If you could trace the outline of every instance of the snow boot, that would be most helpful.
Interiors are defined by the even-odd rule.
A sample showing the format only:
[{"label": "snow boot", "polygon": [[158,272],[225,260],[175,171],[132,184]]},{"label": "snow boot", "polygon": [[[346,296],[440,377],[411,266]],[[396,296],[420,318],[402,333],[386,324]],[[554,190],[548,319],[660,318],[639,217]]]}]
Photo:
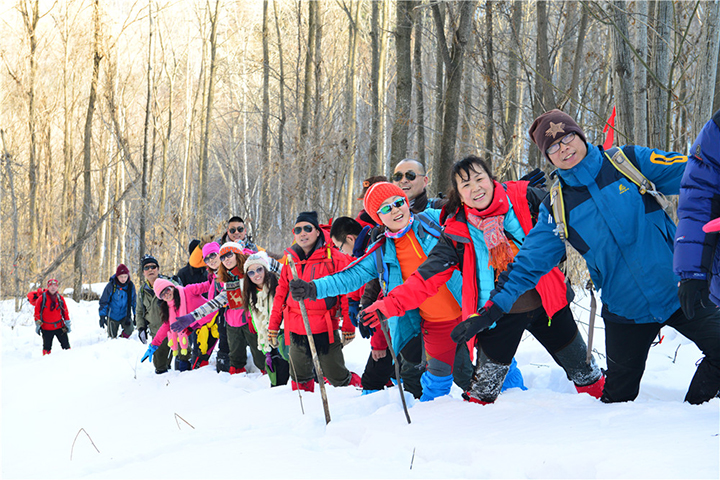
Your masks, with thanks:
[{"label": "snow boot", "polygon": [[479,363],[476,369],[476,375],[471,387],[466,393],[470,398],[478,401],[473,401],[473,403],[493,403],[499,395],[511,365],[506,365],[493,361],[486,356],[483,351],[479,351]]},{"label": "snow boot", "polygon": [[605,376],[601,375],[599,379],[593,383],[588,385],[582,386],[574,385],[578,393],[586,393],[595,398],[600,399],[602,395],[605,382]]},{"label": "snow boot", "polygon": [[175,370],[180,371],[180,372],[187,371],[191,369],[191,365],[189,361],[187,360],[182,360],[176,357],[175,362]]},{"label": "snow boot", "polygon": [[216,361],[216,368],[218,373],[223,372],[229,372],[230,367],[230,363],[229,354],[225,352],[218,351]]},{"label": "snow boot", "polygon": [[362,384],[360,376],[353,372],[351,372],[351,378],[349,384],[349,386],[353,386],[355,387],[362,388]]},{"label": "snow boot", "polygon": [[198,368],[202,367],[210,365],[208,364],[210,363],[206,360],[202,360],[204,361],[200,361],[197,367]]},{"label": "snow boot", "polygon": [[453,378],[452,375],[442,376],[435,375],[426,370],[422,375],[421,379],[422,389],[423,393],[419,401],[424,402],[431,401],[439,397],[450,394],[453,382]]},{"label": "snow boot", "polygon": [[463,400],[469,403],[474,403],[482,405],[489,405],[495,402],[486,402],[471,396],[470,391],[462,393]]},{"label": "snow boot", "polygon": [[124,330],[120,335],[121,338],[125,338],[126,339],[130,337],[129,333],[128,335]]},{"label": "snow boot", "polygon": [[247,371],[245,367],[239,368],[230,366],[229,372],[231,375],[235,374],[246,373]]},{"label": "snow boot", "polygon": [[306,391],[311,393],[314,392],[315,382],[316,381],[312,379],[305,382],[303,382],[299,383],[293,380],[291,383],[291,386],[293,391],[298,390]]},{"label": "snow boot", "polygon": [[43,356],[48,355],[51,353],[51,350],[43,350],[42,353]]},{"label": "snow boot", "polygon": [[694,405],[701,404],[715,397],[720,387],[720,368],[711,363],[706,356],[700,363],[696,370],[684,400],[689,403]]}]

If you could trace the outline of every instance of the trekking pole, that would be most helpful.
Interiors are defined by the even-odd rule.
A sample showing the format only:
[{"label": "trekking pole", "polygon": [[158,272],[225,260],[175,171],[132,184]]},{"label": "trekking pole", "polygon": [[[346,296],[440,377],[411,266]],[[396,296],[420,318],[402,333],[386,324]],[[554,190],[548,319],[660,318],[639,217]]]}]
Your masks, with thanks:
[{"label": "trekking pole", "polygon": [[[294,363],[290,354],[288,352],[288,359],[291,367],[293,371],[293,375],[296,379],[297,378],[297,374],[295,368]],[[301,410],[303,415],[305,414],[301,391],[301,389],[297,388],[298,393],[301,407]]]},{"label": "trekking pole", "polygon": [[[326,422],[326,425],[331,421],[328,402],[325,388],[324,377],[320,364],[312,333],[306,308],[303,300],[298,302],[305,327],[309,346],[311,351],[312,359],[318,378]],[[290,267],[293,279],[298,279],[298,276],[294,260],[288,255],[287,259],[289,267]],[[328,332],[328,336],[332,334],[332,332]]]},{"label": "trekking pole", "polygon": [[589,324],[586,361],[586,364],[590,365],[592,357],[592,346],[593,342],[594,330],[595,319],[597,307],[596,298],[595,298],[592,280],[588,280],[586,287],[589,290],[591,297],[590,315]]},{"label": "trekking pole", "polygon": [[404,391],[400,376],[400,370],[396,355],[389,335],[387,319],[383,313],[379,310],[377,310],[377,315],[380,321],[380,326],[391,354],[395,368],[395,375],[401,398],[404,411],[408,424],[410,424],[411,420],[409,414],[404,395]]}]

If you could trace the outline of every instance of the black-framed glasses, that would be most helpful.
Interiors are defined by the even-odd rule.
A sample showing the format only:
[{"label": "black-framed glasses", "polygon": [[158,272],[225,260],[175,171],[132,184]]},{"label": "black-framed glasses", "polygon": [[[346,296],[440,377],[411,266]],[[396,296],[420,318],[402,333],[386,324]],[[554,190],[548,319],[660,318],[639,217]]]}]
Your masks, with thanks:
[{"label": "black-framed glasses", "polygon": [[217,258],[217,253],[213,252],[214,253],[211,253],[203,259],[207,264],[208,261],[215,260],[213,259]]},{"label": "black-framed glasses", "polygon": [[157,265],[153,264],[147,264],[149,265],[145,265],[143,268],[144,271],[148,271],[153,269],[157,269],[158,267]]},{"label": "black-framed glasses", "polygon": [[422,174],[418,174],[411,170],[406,171],[408,172],[395,172],[391,177],[394,182],[398,182],[402,181],[403,177],[403,176],[409,181],[413,181],[419,176],[426,176]]},{"label": "black-framed glasses", "polygon": [[256,276],[256,275],[260,275],[263,271],[265,269],[261,266],[255,270],[248,270],[247,272],[247,276],[250,278],[252,278]]},{"label": "black-framed glasses", "polygon": [[314,230],[314,226],[310,225],[304,225],[303,227],[299,227],[299,226],[294,228],[293,231],[294,234],[298,235],[303,231],[307,232],[305,233],[310,233]]},{"label": "black-framed glasses", "polygon": [[234,253],[233,251],[229,251],[224,254],[220,256],[220,260],[223,261],[224,261],[230,258],[234,255]]},{"label": "black-framed glasses", "polygon": [[245,228],[243,227],[238,227],[236,228],[232,227],[234,228],[229,228],[228,231],[231,234],[240,233],[244,232]]},{"label": "black-framed glasses", "polygon": [[383,206],[379,209],[377,211],[378,214],[389,214],[392,210],[394,208],[400,208],[405,204],[405,200],[404,198],[400,198],[396,200],[395,201]]},{"label": "black-framed glasses", "polygon": [[567,145],[573,141],[576,135],[575,132],[571,132],[566,135],[559,140],[561,141],[552,145],[546,149],[546,153],[548,156],[553,154],[559,151],[561,144]]}]

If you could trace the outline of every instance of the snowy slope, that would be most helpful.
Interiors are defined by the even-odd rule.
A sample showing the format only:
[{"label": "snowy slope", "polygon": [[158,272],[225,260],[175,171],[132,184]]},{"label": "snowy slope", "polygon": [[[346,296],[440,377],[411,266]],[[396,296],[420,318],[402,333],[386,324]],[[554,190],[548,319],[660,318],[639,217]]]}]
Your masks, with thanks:
[{"label": "snowy slope", "polygon": [[[409,399],[412,424],[406,424],[397,388],[362,397],[357,389],[327,387],[332,421],[326,427],[319,392],[303,394],[304,416],[298,395],[287,386],[270,390],[268,380],[253,369],[248,375],[217,374],[212,366],[191,372],[156,375],[151,364],[138,362],[145,350],[135,334],[129,339],[109,340],[98,326],[97,303],[67,301],[73,323],[70,351],[62,351],[56,343],[50,356],[43,357],[40,337],[35,334],[29,304],[15,314],[12,301],[0,301],[2,320],[2,478],[151,478],[155,479],[210,478],[720,478],[720,399],[695,407],[682,402],[701,352],[675,330],[665,329],[663,343],[652,348],[639,398],[634,403],[605,405],[588,396],[576,394],[560,368],[531,336],[524,339],[516,356],[529,391],[506,391],[493,406],[480,406],[463,402],[456,386],[450,396],[425,404]],[[359,337],[345,349],[348,367],[362,374],[370,343]],[[598,320],[594,342],[599,353],[603,354],[602,321]],[[587,311],[576,306],[575,311],[586,322]],[[82,427],[100,452],[82,432],[72,444]]]}]

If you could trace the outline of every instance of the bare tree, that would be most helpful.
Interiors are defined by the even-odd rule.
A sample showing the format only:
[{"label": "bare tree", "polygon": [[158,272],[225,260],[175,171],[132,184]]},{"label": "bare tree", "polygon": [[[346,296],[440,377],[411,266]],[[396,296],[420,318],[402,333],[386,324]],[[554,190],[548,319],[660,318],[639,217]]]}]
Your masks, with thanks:
[{"label": "bare tree", "polygon": [[422,46],[423,22],[424,14],[421,9],[416,15],[413,54],[413,62],[415,83],[416,99],[417,144],[418,158],[416,159],[426,166],[425,110],[423,65],[422,56]]},{"label": "bare tree", "polygon": [[696,90],[698,95],[696,102],[697,106],[696,113],[693,118],[693,137],[697,135],[707,121],[713,114],[711,99],[714,95],[718,65],[718,52],[720,45],[720,2],[716,1],[704,2],[703,34],[699,66],[700,70],[696,76],[697,84]]},{"label": "bare tree", "polygon": [[396,57],[396,100],[394,120],[391,136],[391,163],[394,165],[407,156],[408,134],[411,117],[412,83],[412,59],[411,40],[413,28],[413,24],[417,2],[411,0],[396,2],[396,28],[395,35]]},{"label": "bare tree", "polygon": [[633,92],[633,97],[634,111],[633,116],[634,122],[633,135],[635,143],[639,145],[647,145],[647,71],[645,67],[647,63],[648,33],[648,0],[639,0],[635,2],[635,11],[636,15],[635,24],[635,44],[636,56],[634,57]]},{"label": "bare tree", "polygon": [[485,152],[484,158],[492,172],[492,165],[494,145],[493,138],[494,123],[493,122],[494,104],[495,98],[494,93],[494,83],[495,79],[494,64],[493,39],[493,13],[492,2],[487,0],[485,10],[485,77],[487,78],[486,91],[486,100],[485,104],[486,112],[486,121],[484,145]]},{"label": "bare tree", "polygon": [[627,18],[627,13],[624,9],[627,3],[619,0],[613,0],[612,15],[614,26],[612,38],[613,52],[614,90],[616,97],[617,117],[616,130],[621,138],[619,144],[634,143],[632,132],[634,123],[633,88],[633,73],[632,54],[628,42],[629,36]]},{"label": "bare tree", "polygon": [[667,148],[667,139],[668,125],[667,108],[669,96],[668,87],[670,80],[670,50],[667,40],[671,35],[672,2],[668,0],[656,0],[654,7],[652,54],[653,81],[648,89],[648,110],[649,114],[648,137],[649,144],[662,149]]}]

